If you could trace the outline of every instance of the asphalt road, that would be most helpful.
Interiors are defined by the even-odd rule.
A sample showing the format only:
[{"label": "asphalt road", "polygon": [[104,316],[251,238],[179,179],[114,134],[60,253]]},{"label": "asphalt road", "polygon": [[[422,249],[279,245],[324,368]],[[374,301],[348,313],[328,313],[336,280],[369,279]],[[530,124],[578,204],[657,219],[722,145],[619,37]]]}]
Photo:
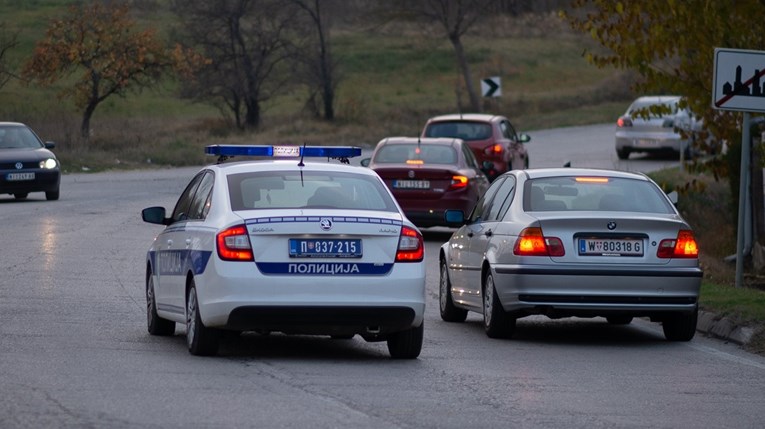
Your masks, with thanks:
[{"label": "asphalt road", "polygon": [[[419,360],[391,361],[384,343],[366,343],[359,338],[342,341],[319,337],[247,334],[224,341],[219,357],[203,358],[188,355],[181,326],[172,338],[154,338],[145,333],[144,264],[145,250],[162,227],[141,222],[139,210],[152,205],[171,206],[197,168],[167,170],[65,175],[60,200],[48,203],[40,193],[23,202],[0,196],[0,428],[92,427],[125,428],[270,427],[300,428],[369,427],[380,428],[565,427],[650,428],[703,427],[760,428],[765,420],[765,358],[747,353],[735,346],[701,336],[688,343],[666,342],[659,326],[639,319],[626,327],[611,326],[601,319],[548,320],[544,317],[520,320],[513,340],[487,339],[476,314],[463,324],[447,324],[438,318],[436,249],[449,237],[449,229],[425,230],[428,266],[425,344]],[[566,157],[575,164],[615,162],[608,126],[536,132],[529,146],[533,166],[554,166]],[[623,168],[648,169],[667,160],[628,160]]]}]

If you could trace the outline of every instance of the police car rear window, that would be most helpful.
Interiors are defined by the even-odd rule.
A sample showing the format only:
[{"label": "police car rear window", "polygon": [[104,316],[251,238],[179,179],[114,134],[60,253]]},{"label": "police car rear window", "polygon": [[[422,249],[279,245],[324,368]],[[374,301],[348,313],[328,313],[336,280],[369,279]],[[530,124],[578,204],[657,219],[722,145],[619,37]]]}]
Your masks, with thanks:
[{"label": "police car rear window", "polygon": [[398,212],[397,207],[382,183],[373,177],[341,172],[314,172],[295,170],[296,171],[253,172],[234,174],[227,176],[231,206],[234,211],[265,209],[333,208],[355,210],[368,210]]}]

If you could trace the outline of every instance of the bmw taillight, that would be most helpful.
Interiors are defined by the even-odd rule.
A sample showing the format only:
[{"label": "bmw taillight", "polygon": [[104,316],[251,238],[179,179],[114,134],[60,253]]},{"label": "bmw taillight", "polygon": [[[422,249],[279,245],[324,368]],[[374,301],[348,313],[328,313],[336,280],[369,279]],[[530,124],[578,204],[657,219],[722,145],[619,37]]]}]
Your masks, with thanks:
[{"label": "bmw taillight", "polygon": [[633,124],[630,118],[626,117],[619,117],[617,121],[617,126],[621,128],[624,127],[629,127],[633,126]]},{"label": "bmw taillight", "polygon": [[415,229],[403,226],[400,235],[395,261],[398,262],[419,262],[423,260],[424,256],[424,241],[422,235]]},{"label": "bmw taillight", "polygon": [[680,230],[676,238],[674,239],[665,239],[660,242],[657,252],[657,257],[662,258],[698,258],[698,247],[693,232],[689,230]]},{"label": "bmw taillight", "polygon": [[237,261],[253,261],[253,254],[247,230],[244,225],[238,225],[229,228],[218,233],[216,237],[218,255],[222,260]]},{"label": "bmw taillight", "polygon": [[561,240],[556,237],[545,237],[541,228],[535,227],[531,227],[522,230],[514,246],[514,254],[520,256],[549,256],[560,257],[565,255],[565,250]]},{"label": "bmw taillight", "polygon": [[451,180],[451,182],[449,188],[450,190],[466,188],[468,185],[469,180],[468,177],[460,175],[454,175]]}]

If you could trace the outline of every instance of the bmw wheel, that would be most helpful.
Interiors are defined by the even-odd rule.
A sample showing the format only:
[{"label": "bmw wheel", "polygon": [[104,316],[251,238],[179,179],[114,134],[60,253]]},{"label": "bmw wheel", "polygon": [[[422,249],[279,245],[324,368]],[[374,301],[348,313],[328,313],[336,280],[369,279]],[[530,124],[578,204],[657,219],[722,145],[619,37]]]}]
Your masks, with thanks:
[{"label": "bmw wheel", "polygon": [[630,152],[628,149],[617,149],[617,157],[621,160],[625,160],[629,158]]},{"label": "bmw wheel", "polygon": [[503,309],[497,294],[492,274],[489,270],[486,275],[484,281],[483,311],[485,332],[489,338],[507,338],[511,337],[516,325],[516,319],[508,315]]},{"label": "bmw wheel", "polygon": [[153,281],[153,276],[150,272],[147,279],[146,293],[147,305],[147,319],[148,331],[151,335],[162,336],[169,336],[174,334],[175,330],[175,322],[158,317],[157,310],[155,292]]},{"label": "bmw wheel", "polygon": [[197,295],[194,281],[192,279],[187,298],[186,322],[187,332],[186,336],[188,349],[192,355],[203,356],[211,356],[216,354],[220,340],[220,336],[218,331],[214,329],[205,327],[202,322],[200,316]]},{"label": "bmw wheel", "polygon": [[442,320],[449,322],[465,322],[467,315],[467,310],[461,309],[455,306],[452,298],[450,281],[448,275],[447,265],[445,260],[441,260],[440,265],[440,274],[439,295],[440,313]]},{"label": "bmw wheel", "polygon": [[390,354],[393,359],[416,359],[420,354],[423,342],[424,332],[424,321],[419,326],[395,333],[390,335],[387,340],[387,346]]},{"label": "bmw wheel", "polygon": [[696,331],[698,314],[698,306],[692,313],[684,313],[668,316],[662,323],[665,336],[668,341],[690,341],[694,336]]}]

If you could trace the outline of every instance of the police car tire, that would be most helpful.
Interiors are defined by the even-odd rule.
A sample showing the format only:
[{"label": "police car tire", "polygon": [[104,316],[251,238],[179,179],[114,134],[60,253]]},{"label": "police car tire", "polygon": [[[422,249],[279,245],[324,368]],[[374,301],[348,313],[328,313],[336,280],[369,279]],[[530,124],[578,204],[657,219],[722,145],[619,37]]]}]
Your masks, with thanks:
[{"label": "police car tire", "polygon": [[199,313],[197,295],[195,285],[192,278],[187,298],[187,344],[189,352],[193,355],[198,356],[211,356],[216,355],[220,341],[220,331],[210,328],[204,327]]},{"label": "police car tire", "polygon": [[420,354],[422,347],[424,332],[424,321],[419,326],[395,333],[388,337],[387,342],[388,349],[390,354],[393,359],[416,359]]},{"label": "police car tire", "polygon": [[175,322],[161,318],[156,311],[156,300],[154,290],[153,277],[150,272],[147,281],[146,293],[147,305],[147,319],[148,331],[151,335],[160,336],[170,336],[175,334]]}]

